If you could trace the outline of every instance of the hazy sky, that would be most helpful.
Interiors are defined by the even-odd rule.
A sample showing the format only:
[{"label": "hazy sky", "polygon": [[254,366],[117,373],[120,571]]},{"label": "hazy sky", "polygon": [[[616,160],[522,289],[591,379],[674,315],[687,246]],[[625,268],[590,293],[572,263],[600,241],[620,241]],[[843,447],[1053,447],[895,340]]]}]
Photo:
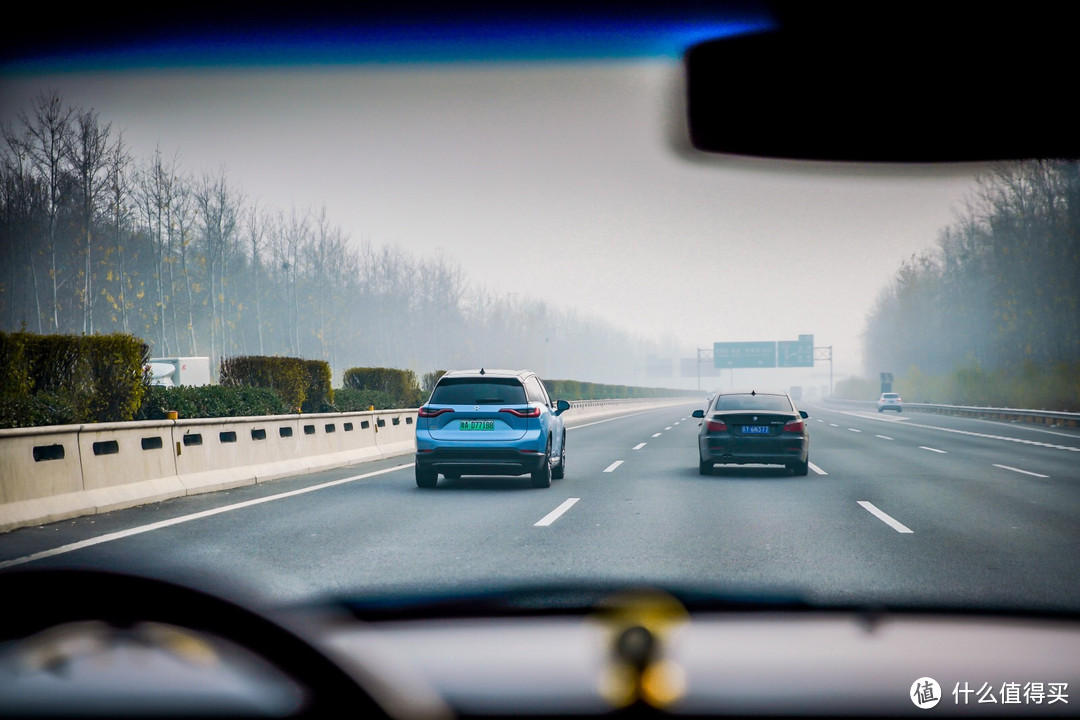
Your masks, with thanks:
[{"label": "hazy sky", "polygon": [[[934,244],[939,230],[951,223],[970,187],[972,167],[894,173],[847,166],[724,159],[690,162],[671,148],[677,64],[654,59],[623,64],[522,63],[498,68],[486,64],[364,66],[363,71],[325,70],[169,71],[0,78],[0,120],[8,123],[39,92],[55,89],[69,105],[93,109],[124,136],[137,157],[148,161],[157,145],[190,173],[225,171],[233,184],[266,209],[321,208],[356,241],[397,245],[418,257],[442,252],[458,261],[472,284],[534,296],[618,323],[641,334],[673,336],[688,355],[717,341],[792,340],[805,333],[834,348],[837,376],[862,371],[860,336],[866,314],[903,259]],[[798,116],[777,119],[778,133]]]}]

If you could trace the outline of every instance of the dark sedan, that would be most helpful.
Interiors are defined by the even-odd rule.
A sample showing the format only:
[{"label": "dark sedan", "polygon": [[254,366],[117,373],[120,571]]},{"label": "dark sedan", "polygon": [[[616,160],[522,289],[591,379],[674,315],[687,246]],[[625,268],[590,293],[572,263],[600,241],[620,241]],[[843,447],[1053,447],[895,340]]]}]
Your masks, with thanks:
[{"label": "dark sedan", "polygon": [[797,409],[787,392],[749,392],[718,393],[711,401],[707,409],[694,411],[693,416],[703,420],[698,438],[699,452],[699,470],[702,475],[711,474],[714,464],[755,464],[784,465],[796,475],[807,475],[809,466],[809,436],[806,423],[807,413]]}]

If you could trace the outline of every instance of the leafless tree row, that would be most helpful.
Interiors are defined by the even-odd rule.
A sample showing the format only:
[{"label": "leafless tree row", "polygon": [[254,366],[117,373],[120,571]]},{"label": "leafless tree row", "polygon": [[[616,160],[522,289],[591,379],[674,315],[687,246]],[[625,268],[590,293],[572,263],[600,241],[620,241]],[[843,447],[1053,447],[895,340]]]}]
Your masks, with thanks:
[{"label": "leafless tree row", "polygon": [[395,366],[425,372],[433,369],[477,365],[533,368],[549,376],[626,384],[636,381],[647,354],[658,352],[654,344],[534,299],[496,294],[470,284],[461,268],[449,257],[416,258],[401,248],[354,241],[328,217],[327,209],[268,209],[248,200],[223,169],[195,175],[159,150],[149,159],[132,158],[121,134],[92,111],[70,109],[55,95],[42,95],[15,127],[3,127],[0,172],[0,328],[45,333],[131,332],[149,342],[155,356],[277,354],[329,360],[336,373],[353,366]]},{"label": "leafless tree row", "polygon": [[959,220],[942,231],[935,249],[904,261],[892,283],[882,292],[868,319],[864,337],[868,370],[906,372],[912,367],[929,374],[949,373],[959,368],[975,366],[988,370],[1029,371],[1071,365],[1080,370],[1080,162],[1042,161],[1002,165],[983,175]]}]

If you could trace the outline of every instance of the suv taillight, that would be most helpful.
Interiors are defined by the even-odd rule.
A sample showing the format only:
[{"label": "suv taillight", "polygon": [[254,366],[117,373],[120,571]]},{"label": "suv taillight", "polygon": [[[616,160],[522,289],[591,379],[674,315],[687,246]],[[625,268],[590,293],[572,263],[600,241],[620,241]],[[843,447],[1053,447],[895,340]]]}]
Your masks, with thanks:
[{"label": "suv taillight", "polygon": [[426,407],[420,407],[417,415],[422,418],[431,418],[436,417],[442,414],[452,412],[452,408],[441,408],[437,409]]},{"label": "suv taillight", "polygon": [[509,413],[517,417],[524,418],[536,418],[540,416],[541,412],[540,407],[529,407],[520,409],[516,408],[502,408],[499,412]]}]

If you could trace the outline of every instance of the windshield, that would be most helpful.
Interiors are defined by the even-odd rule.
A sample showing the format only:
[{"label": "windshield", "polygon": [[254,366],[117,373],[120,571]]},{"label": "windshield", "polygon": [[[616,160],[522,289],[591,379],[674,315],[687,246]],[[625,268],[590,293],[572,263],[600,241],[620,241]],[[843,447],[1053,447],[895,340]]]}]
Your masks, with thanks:
[{"label": "windshield", "polygon": [[[564,34],[536,25],[505,28],[506,34],[465,22],[422,34],[372,32],[307,54],[286,43],[178,46],[174,54],[149,44],[97,60],[93,54],[4,64],[1,76],[0,326],[8,349],[27,337],[136,337],[170,380],[147,389],[138,402],[97,406],[93,392],[123,382],[92,365],[49,355],[48,369],[4,374],[5,425],[51,427],[49,436],[3,430],[1,507],[12,513],[0,536],[0,564],[120,568],[170,577],[224,578],[259,591],[270,602],[569,582],[685,586],[821,604],[1080,611],[1080,164],[1052,159],[1002,163],[863,165],[699,154],[685,143],[682,52],[702,37],[745,32],[763,19],[734,14],[707,23],[600,24]],[[414,482],[416,433],[452,415],[416,419],[426,398],[434,405],[525,405],[518,380],[438,379],[444,370],[501,367],[541,377],[553,405],[520,426],[551,433],[551,444],[490,451],[514,455],[505,476],[434,465]],[[784,394],[725,394],[742,387],[786,392],[808,414],[806,452],[777,462],[704,457],[694,412],[715,408],[791,411]],[[363,460],[305,470],[294,453],[371,437]],[[491,443],[515,419],[456,419],[454,442]],[[246,358],[269,358],[264,388],[237,381]],[[549,488],[529,484],[535,458],[546,458],[555,474]],[[114,416],[144,431],[129,441],[106,434]],[[289,365],[290,358],[326,364],[325,393],[309,380],[325,366]],[[389,369],[395,381],[370,379],[372,369]],[[901,407],[879,408],[877,400],[903,396]]]}]

